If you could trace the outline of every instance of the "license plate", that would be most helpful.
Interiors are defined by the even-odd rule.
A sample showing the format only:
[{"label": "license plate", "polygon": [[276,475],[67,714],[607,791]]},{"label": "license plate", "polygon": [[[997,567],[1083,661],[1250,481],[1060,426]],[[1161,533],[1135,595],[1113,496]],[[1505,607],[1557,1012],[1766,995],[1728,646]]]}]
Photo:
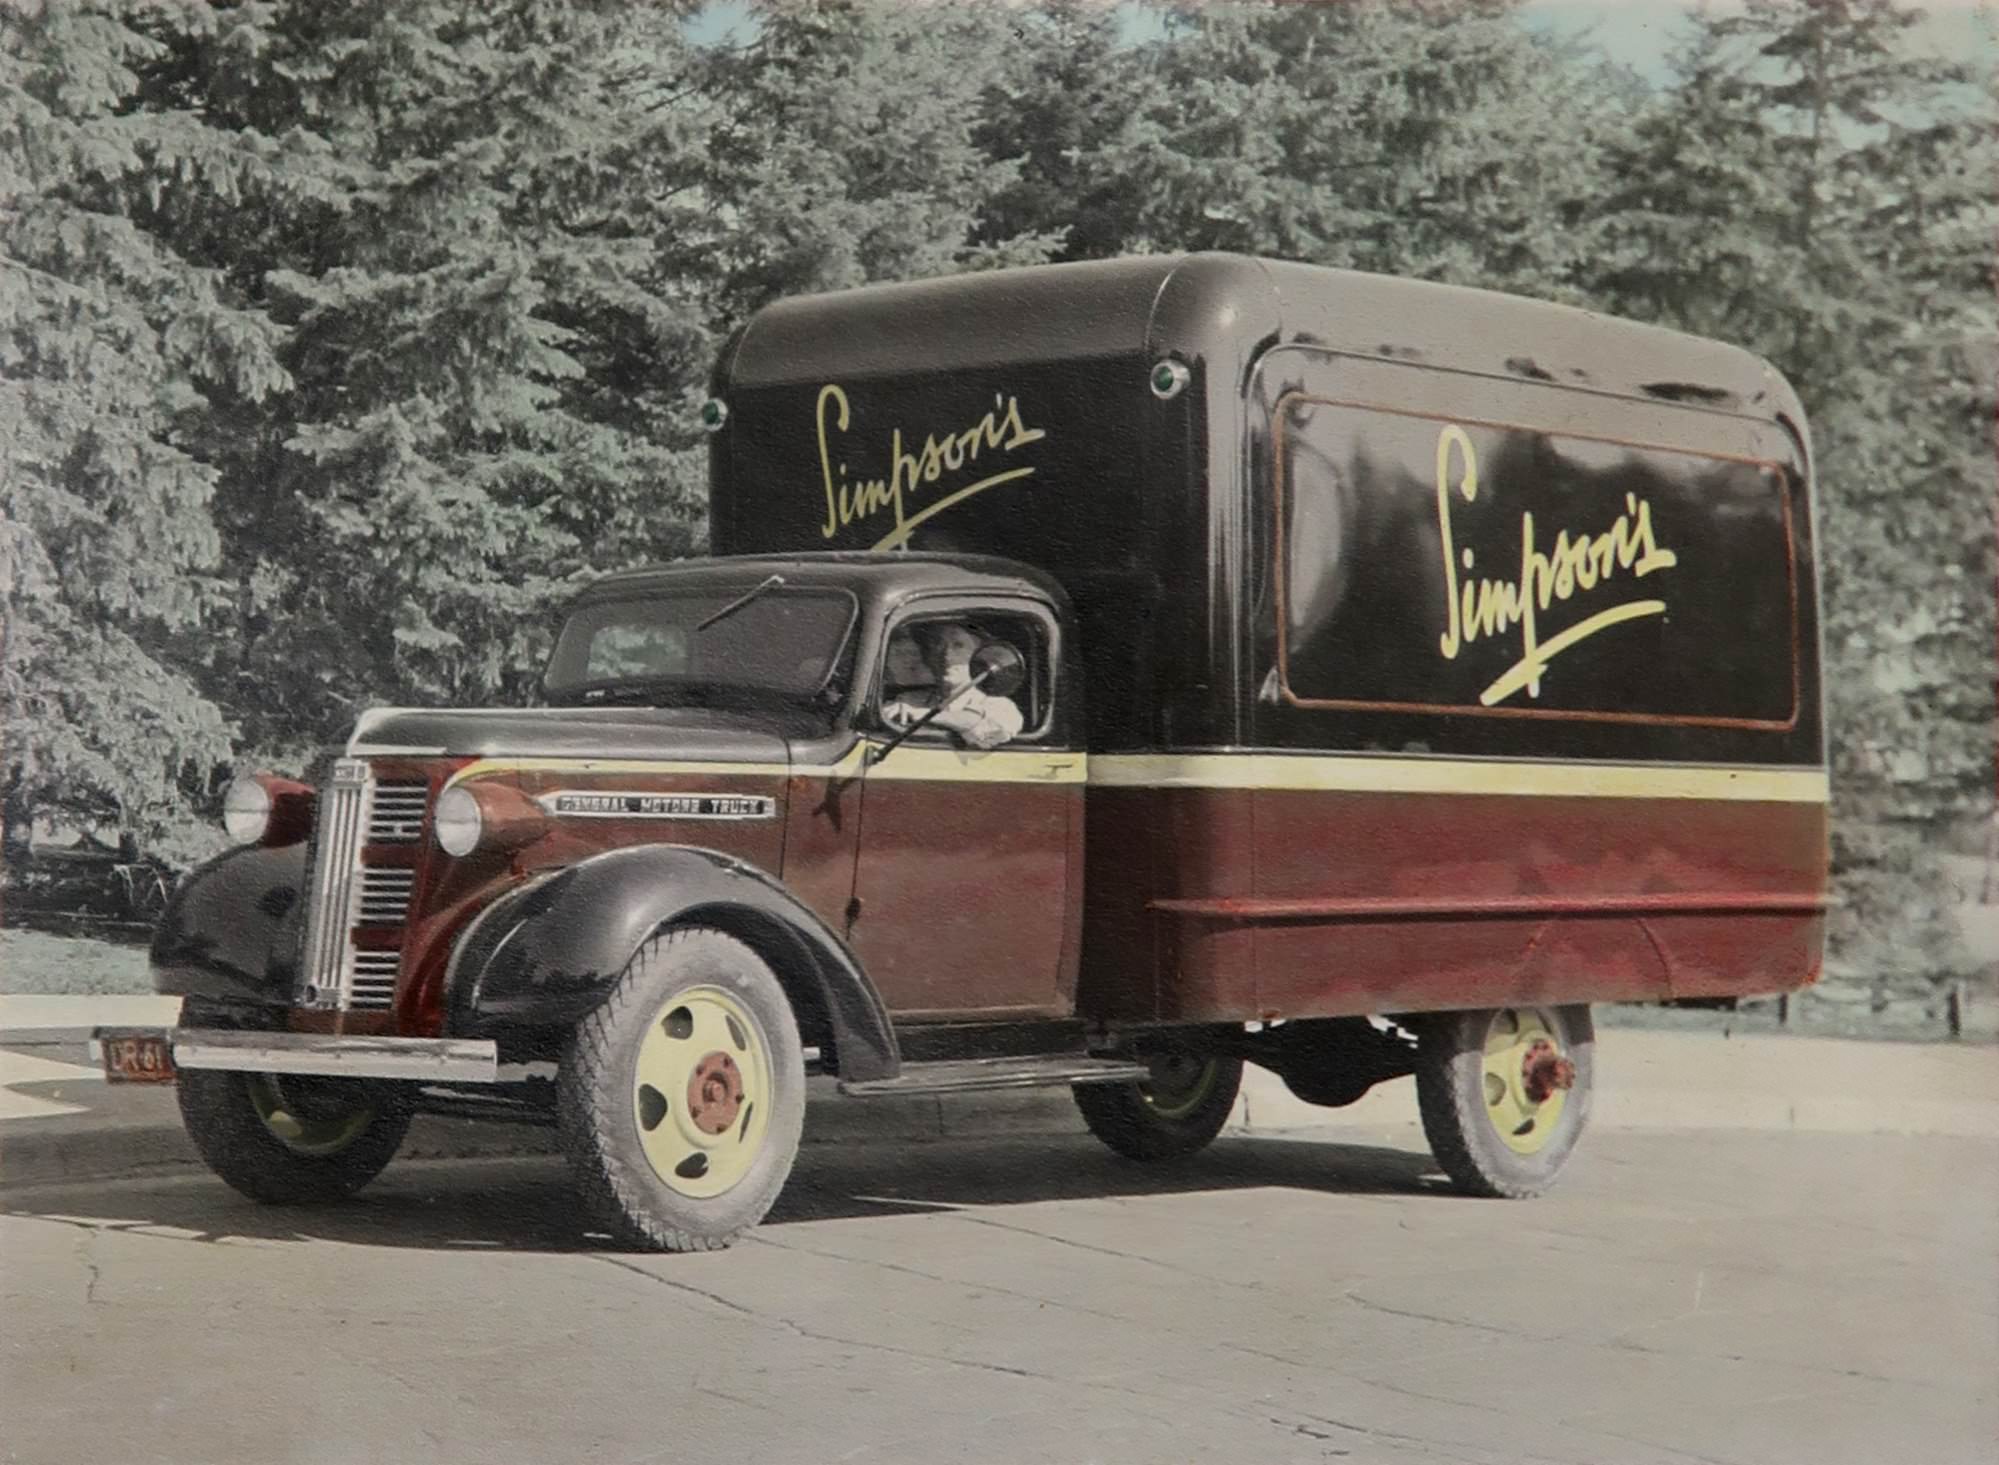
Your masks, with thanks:
[{"label": "license plate", "polygon": [[173,1083],[176,1076],[170,1045],[164,1034],[150,1033],[102,1033],[98,1037],[106,1079],[110,1082],[145,1083]]}]

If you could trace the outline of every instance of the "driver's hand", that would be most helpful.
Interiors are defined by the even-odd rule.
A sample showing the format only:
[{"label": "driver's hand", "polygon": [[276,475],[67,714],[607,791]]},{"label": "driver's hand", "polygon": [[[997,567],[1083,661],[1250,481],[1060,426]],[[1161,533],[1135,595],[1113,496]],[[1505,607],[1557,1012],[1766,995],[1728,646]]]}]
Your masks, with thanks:
[{"label": "driver's hand", "polygon": [[904,730],[916,720],[914,709],[906,702],[898,700],[884,704],[882,711],[883,720],[890,728],[899,731]]}]

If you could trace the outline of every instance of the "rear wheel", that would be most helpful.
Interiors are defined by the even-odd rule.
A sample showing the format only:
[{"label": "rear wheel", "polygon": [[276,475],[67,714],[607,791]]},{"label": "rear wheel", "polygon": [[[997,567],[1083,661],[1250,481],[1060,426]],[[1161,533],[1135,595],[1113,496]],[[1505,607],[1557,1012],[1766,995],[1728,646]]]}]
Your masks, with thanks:
[{"label": "rear wheel", "polygon": [[803,1131],[805,1083],[802,1045],[790,1004],[775,976],[751,948],[725,932],[685,927],[655,936],[634,957],[605,1001],[578,1027],[565,1052],[558,1082],[558,1122],[565,1152],[588,1207],[624,1242],[673,1251],[721,1249],[764,1217],[788,1177]]},{"label": "rear wheel", "polygon": [[347,1079],[206,1070],[181,1070],[176,1088],[184,1125],[205,1163],[232,1188],[267,1205],[324,1202],[352,1195],[377,1176],[398,1150],[410,1124],[410,1111],[390,1086]]},{"label": "rear wheel", "polygon": [[1593,1027],[1587,1006],[1513,1007],[1436,1015],[1424,1023],[1419,1038],[1416,1075],[1420,1113],[1434,1155],[1456,1186],[1467,1194],[1523,1199],[1540,1194],[1552,1184],[1570,1156],[1587,1121],[1593,1087]]},{"label": "rear wheel", "polygon": [[1072,1092],[1089,1130],[1111,1149],[1133,1160],[1156,1161],[1180,1157],[1200,1151],[1220,1133],[1233,1107],[1241,1082],[1243,1060],[1225,1056],[1177,1052],[1154,1055],[1147,1060],[1151,1076],[1135,1083],[1075,1085]]}]

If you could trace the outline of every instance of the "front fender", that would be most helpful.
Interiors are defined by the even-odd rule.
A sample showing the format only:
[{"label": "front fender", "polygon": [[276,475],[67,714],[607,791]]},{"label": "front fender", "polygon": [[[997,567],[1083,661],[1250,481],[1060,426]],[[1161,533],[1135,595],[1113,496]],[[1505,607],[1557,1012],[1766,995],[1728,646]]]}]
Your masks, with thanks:
[{"label": "front fender", "polygon": [[303,841],[278,847],[249,846],[233,850],[197,868],[182,881],[169,900],[156,928],[148,959],[156,992],[199,997],[236,1005],[287,1006],[293,1000],[306,903],[301,899],[307,850]]},{"label": "front fender", "polygon": [[844,1078],[893,1078],[899,1074],[899,1051],[885,1005],[842,941],[775,879],[753,866],[715,851],[652,844],[605,852],[515,891],[482,914],[460,939],[447,974],[447,1028],[453,1036],[494,1036],[524,1029],[572,1026],[597,1005],[644,943],[664,926],[700,923],[728,931],[756,946],[802,1009],[801,1020],[819,1019],[831,1049],[826,1062]]}]

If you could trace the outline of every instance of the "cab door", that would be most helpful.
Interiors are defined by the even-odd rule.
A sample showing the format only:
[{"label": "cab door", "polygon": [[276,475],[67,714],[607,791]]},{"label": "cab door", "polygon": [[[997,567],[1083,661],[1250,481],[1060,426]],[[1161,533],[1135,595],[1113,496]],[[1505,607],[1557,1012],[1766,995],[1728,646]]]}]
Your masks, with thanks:
[{"label": "cab door", "polygon": [[[905,607],[888,632],[945,618],[971,621],[985,638],[1010,644],[1026,661],[1025,683],[1015,699],[1024,723],[1019,737],[982,751],[935,727],[916,732],[864,772],[849,943],[891,1010],[902,1019],[1067,1015],[1073,1004],[1075,949],[1080,927],[1085,761],[1078,713],[1058,671],[1064,654],[1058,621],[1045,605],[1029,601],[925,599]],[[878,718],[885,689],[878,680],[868,704],[875,753],[895,737]]]}]

